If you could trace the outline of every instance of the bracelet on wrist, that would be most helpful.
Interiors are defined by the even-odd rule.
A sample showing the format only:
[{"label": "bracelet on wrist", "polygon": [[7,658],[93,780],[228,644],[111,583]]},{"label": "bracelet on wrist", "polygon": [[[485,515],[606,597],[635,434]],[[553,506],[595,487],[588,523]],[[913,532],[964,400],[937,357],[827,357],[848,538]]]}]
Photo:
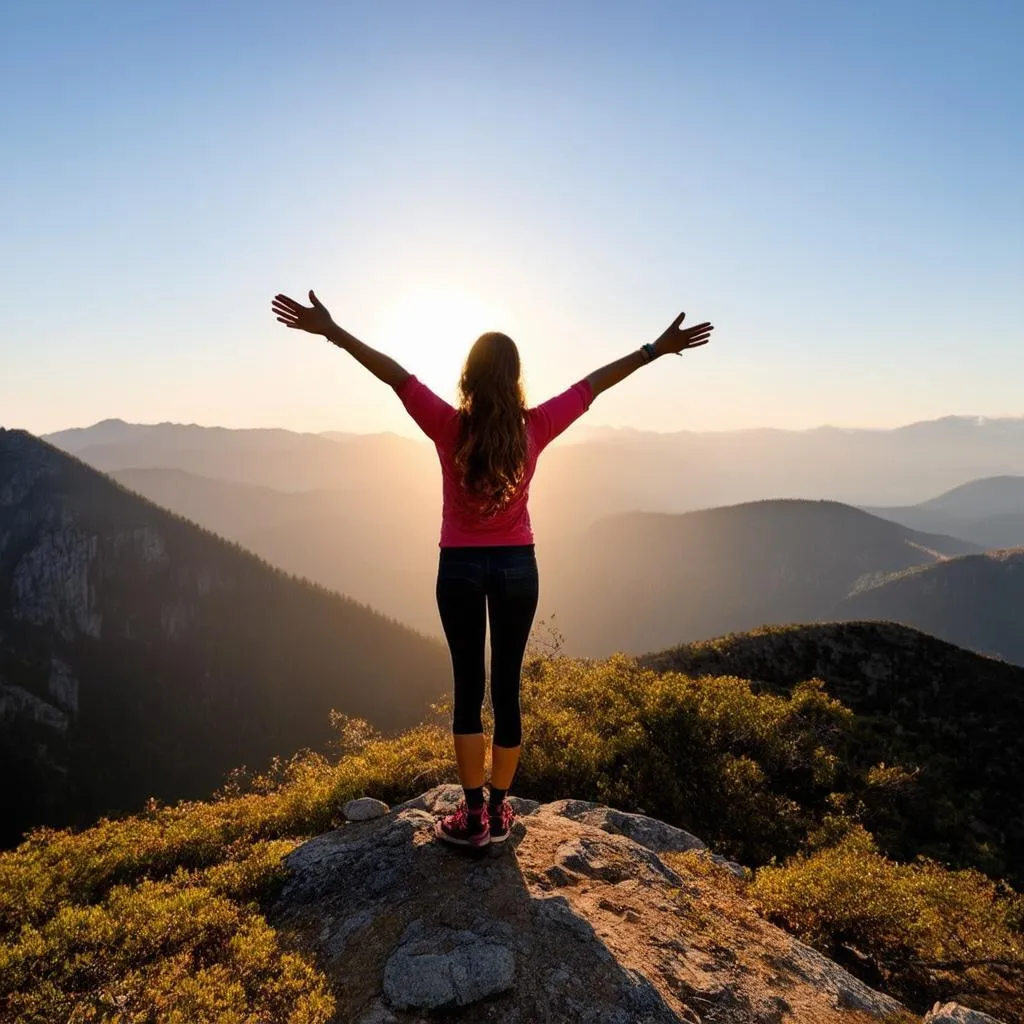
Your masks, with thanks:
[{"label": "bracelet on wrist", "polygon": [[658,357],[657,349],[653,343],[647,343],[642,346],[640,350],[646,364]]}]

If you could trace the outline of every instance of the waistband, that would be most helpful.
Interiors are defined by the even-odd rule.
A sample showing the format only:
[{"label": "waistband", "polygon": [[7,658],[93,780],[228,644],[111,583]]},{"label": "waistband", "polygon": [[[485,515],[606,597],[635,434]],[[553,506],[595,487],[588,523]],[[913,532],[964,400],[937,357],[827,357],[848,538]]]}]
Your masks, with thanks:
[{"label": "waistband", "polygon": [[446,554],[455,554],[459,553],[470,554],[498,553],[521,554],[535,554],[535,543],[512,545],[453,546],[443,546],[439,549],[442,556]]}]

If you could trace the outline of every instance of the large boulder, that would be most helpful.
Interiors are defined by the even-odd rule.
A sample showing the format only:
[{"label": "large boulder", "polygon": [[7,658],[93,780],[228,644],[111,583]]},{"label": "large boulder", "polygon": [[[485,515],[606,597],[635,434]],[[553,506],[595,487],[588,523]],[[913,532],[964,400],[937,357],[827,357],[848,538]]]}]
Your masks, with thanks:
[{"label": "large boulder", "polygon": [[649,819],[571,800],[541,806],[522,801],[510,841],[473,856],[442,845],[434,838],[433,821],[458,803],[459,787],[439,787],[377,819],[348,823],[297,848],[287,859],[289,875],[270,916],[273,923],[311,950],[331,981],[338,1001],[335,1021],[362,1024],[408,1024],[458,1015],[459,1022],[630,1024],[735,1022],[741,1024],[834,1024],[909,1017],[899,1003],[867,987],[831,961],[760,919],[747,905],[734,878],[690,860],[709,854],[701,840]]}]

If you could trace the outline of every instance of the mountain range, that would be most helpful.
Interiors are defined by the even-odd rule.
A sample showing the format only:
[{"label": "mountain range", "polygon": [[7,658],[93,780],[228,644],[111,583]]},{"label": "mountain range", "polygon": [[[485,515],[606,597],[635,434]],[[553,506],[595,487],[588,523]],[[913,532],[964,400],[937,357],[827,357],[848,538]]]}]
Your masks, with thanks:
[{"label": "mountain range", "polygon": [[[972,480],[1008,474],[1024,475],[1024,418],[949,417],[890,430],[828,428],[798,431],[766,429],[714,432],[650,433],[590,426],[600,412],[600,402],[546,452],[537,469],[536,512],[553,534],[559,505],[568,505],[589,522],[610,514],[638,510],[680,512],[770,498],[830,499],[859,506],[909,506]],[[102,470],[157,467],[176,468],[219,479],[268,485],[282,490],[330,489],[354,485],[368,488],[367,497],[394,493],[396,480],[407,487],[409,471],[426,472],[428,481],[437,483],[435,459],[430,443],[389,434],[303,434],[282,430],[241,430],[173,424],[141,425],[110,419],[95,425],[46,435],[45,439]]]},{"label": "mountain range", "polygon": [[[890,431],[745,432],[719,435],[647,435],[632,431],[583,430],[581,443],[556,444],[541,462],[530,499],[543,577],[540,616],[558,618],[571,653],[597,655],[617,648],[637,653],[657,646],[770,623],[875,615],[848,597],[906,570],[986,549],[988,540],[1023,539],[1013,524],[1024,516],[1019,476],[976,480],[914,506],[867,506],[873,517],[836,502],[759,502],[687,512],[668,512],[709,486],[709,475],[689,476],[696,442],[732,452],[716,469],[718,484],[747,487],[763,477],[762,460],[778,467],[784,451],[813,450],[820,456],[798,472],[817,475],[821,490],[851,489],[847,475],[868,458],[874,459],[874,482],[860,493],[870,493],[896,464],[908,485],[940,459],[973,470],[1013,457],[1021,423],[951,418]],[[391,435],[303,435],[280,431],[234,431],[167,424],[143,427],[113,421],[53,437],[103,467],[127,486],[253,551],[274,564],[355,598],[423,632],[440,635],[433,597],[439,506],[437,461],[429,445]],[[986,633],[969,628],[952,633],[915,598],[912,607],[887,599],[877,614],[934,628],[948,640]],[[1000,622],[979,591],[965,615]],[[998,635],[978,649],[1002,653],[1016,648]],[[728,447],[742,435],[752,448]],[[602,604],[602,586],[616,597]]]},{"label": "mountain range", "polygon": [[911,506],[867,508],[871,512],[914,529],[950,533],[988,549],[997,549],[1024,546],[1024,476],[999,476],[971,481],[926,501]]},{"label": "mountain range", "polygon": [[761,502],[681,514],[633,513],[600,521],[557,552],[548,593],[571,651],[599,657],[617,650],[637,653],[764,625],[848,618],[843,604],[852,594],[891,574],[977,550],[973,545],[955,538],[917,532],[840,503],[790,500]]},{"label": "mountain range", "polygon": [[[7,766],[27,779],[20,792],[6,795],[6,822],[73,822],[140,806],[140,801],[206,792],[240,763],[259,768],[276,755],[329,743],[331,707],[389,730],[413,724],[450,683],[433,597],[440,490],[435,457],[429,445],[393,435],[303,435],[281,430],[238,431],[164,424],[149,428],[109,421],[52,437],[82,459],[16,430],[0,433],[0,718]],[[1022,476],[975,480],[913,506],[856,508],[836,501],[766,500],[687,511],[641,512],[619,508],[682,492],[658,473],[680,461],[696,437],[719,446],[736,436],[599,434],[591,440],[554,446],[536,481],[532,506],[542,570],[541,617],[555,615],[566,653],[598,657],[620,650],[636,654],[771,624],[870,619],[903,621],[967,648],[1023,662],[1024,554],[986,552],[979,535],[917,528],[1010,521],[1019,514]],[[944,442],[952,452],[1003,452],[1019,438],[1018,423],[947,420],[884,433],[893,448]],[[810,439],[745,431],[764,459]],[[870,448],[872,432],[854,432],[854,451]],[[810,432],[817,445],[834,442],[837,431]],[[628,484],[640,475],[644,490],[630,495]],[[816,471],[841,476],[846,464]]]}]

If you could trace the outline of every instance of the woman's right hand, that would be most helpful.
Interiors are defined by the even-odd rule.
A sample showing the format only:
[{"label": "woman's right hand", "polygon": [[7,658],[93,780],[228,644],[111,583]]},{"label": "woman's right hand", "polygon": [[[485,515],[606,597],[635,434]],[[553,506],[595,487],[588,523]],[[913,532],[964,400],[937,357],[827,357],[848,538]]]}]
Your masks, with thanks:
[{"label": "woman's right hand", "polygon": [[307,307],[282,294],[276,295],[272,302],[272,309],[278,320],[290,328],[303,330],[310,333],[322,335],[326,337],[335,324],[327,308],[319,300],[311,289],[308,294],[312,307]]},{"label": "woman's right hand", "polygon": [[681,312],[670,326],[654,343],[656,349],[659,355],[672,353],[680,354],[685,350],[708,344],[713,327],[709,321],[684,329],[680,328],[686,314]]}]

